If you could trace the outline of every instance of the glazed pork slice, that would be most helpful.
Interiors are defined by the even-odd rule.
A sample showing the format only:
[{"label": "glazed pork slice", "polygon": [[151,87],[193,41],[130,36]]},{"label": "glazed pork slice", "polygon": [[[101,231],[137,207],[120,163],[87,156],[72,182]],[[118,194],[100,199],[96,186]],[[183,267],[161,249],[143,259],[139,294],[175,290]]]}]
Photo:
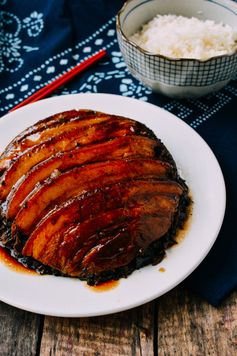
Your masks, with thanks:
[{"label": "glazed pork slice", "polygon": [[26,149],[35,145],[39,143],[41,139],[49,132],[51,132],[52,128],[57,128],[71,120],[78,119],[82,119],[90,117],[95,117],[95,112],[91,110],[72,110],[50,116],[43,120],[39,121],[35,124],[29,127],[14,138],[8,145],[0,156],[0,175],[8,165],[18,154],[23,153]]},{"label": "glazed pork slice", "polygon": [[[133,204],[138,203],[138,200],[144,200],[148,201],[153,196],[159,195],[161,197],[166,196],[178,201],[184,190],[178,183],[171,181],[162,181],[153,179],[145,180],[129,180],[107,186],[100,187],[65,202],[51,211],[39,223],[31,235],[32,240],[44,238],[55,235],[64,234],[67,229],[71,228],[71,226],[96,215],[103,211],[107,211],[121,207],[125,207],[127,208]],[[18,241],[18,245],[22,245],[22,241]],[[166,208],[163,204],[162,209]]]},{"label": "glazed pork slice", "polygon": [[[89,280],[92,277],[108,271],[115,272],[120,267],[127,266],[138,256],[142,257],[144,249],[160,238],[168,231],[171,221],[168,217],[156,215],[151,211],[146,214],[140,213],[138,217],[131,220],[126,225],[122,225],[120,229],[108,233],[92,247],[88,250],[80,262],[73,260],[74,264],[69,262],[69,266],[66,266],[65,271],[68,275],[74,276]],[[129,212],[131,216],[135,212],[132,208]],[[141,235],[144,242],[141,244]]]},{"label": "glazed pork slice", "polygon": [[13,220],[22,205],[24,201],[37,184],[42,182],[53,174],[59,174],[71,168],[85,164],[90,163],[121,158],[121,159],[142,158],[159,158],[160,152],[162,152],[162,145],[159,141],[140,136],[123,136],[125,137],[120,137],[100,143],[91,145],[84,147],[75,149],[68,152],[60,152],[51,158],[45,160],[31,169],[20,181],[18,185],[15,189],[12,189],[7,199],[7,215],[9,219]]},{"label": "glazed pork slice", "polygon": [[[59,136],[75,129],[84,129],[84,133],[89,128],[94,128],[94,124],[97,124],[109,121],[111,130],[113,127],[113,121],[117,122],[126,120],[126,122],[135,123],[134,120],[128,119],[119,120],[119,116],[106,114],[89,110],[80,110],[78,111],[69,111],[67,115],[65,111],[62,117],[60,115],[51,120],[50,118],[46,119],[46,123],[37,124],[19,134],[6,148],[0,158],[0,174],[2,174],[9,166],[15,158],[28,150],[29,148],[34,147],[44,142],[53,137]],[[149,133],[147,129],[145,133]],[[132,131],[132,124],[131,129]]]},{"label": "glazed pork slice", "polygon": [[85,127],[79,127],[68,132],[62,133],[51,138],[33,147],[28,149],[13,160],[12,160],[7,169],[0,179],[0,184],[1,188],[0,193],[0,201],[6,198],[9,193],[18,180],[26,174],[33,167],[39,163],[55,155],[59,152],[65,152],[71,150],[76,147],[84,146],[90,144],[114,138],[128,135],[132,136],[137,135],[148,137],[150,136],[149,131],[144,130],[140,123],[135,122],[128,119],[120,120],[114,115],[107,123],[101,122]]},{"label": "glazed pork slice", "polygon": [[86,128],[92,126],[95,124],[105,122],[111,119],[108,115],[97,114],[99,115],[93,115],[93,112],[85,116],[81,115],[74,117],[69,120],[52,125],[45,130],[44,130],[39,133],[34,133],[29,135],[18,144],[18,148],[22,153],[29,148],[39,144],[45,141],[50,138],[72,130],[77,128],[81,128],[88,129]]},{"label": "glazed pork slice", "polygon": [[[173,216],[177,209],[183,190],[181,186],[174,182],[165,182],[152,180],[150,181],[130,181],[123,184],[120,183],[112,186],[107,186],[100,190],[74,199],[68,204],[66,203],[45,217],[32,233],[26,242],[23,249],[23,255],[31,256],[45,264],[57,269],[63,273],[75,276],[81,275],[81,271],[79,267],[84,255],[89,255],[84,259],[87,261],[91,259],[90,250],[93,249],[93,256],[96,248],[101,244],[101,239],[105,242],[105,235],[109,232],[114,231],[123,226],[132,225],[138,232],[134,241],[133,252],[133,257],[136,250],[145,251],[146,247],[163,235],[168,231]],[[144,239],[145,230],[150,233],[147,222],[151,216],[158,222],[158,218],[160,223],[152,228],[156,232],[150,235],[150,239]],[[120,251],[121,259],[125,258]],[[124,253],[127,253],[124,245]]]},{"label": "glazed pork slice", "polygon": [[36,190],[26,201],[16,216],[12,226],[12,231],[13,237],[16,232],[20,232],[27,235],[31,233],[36,223],[38,223],[46,213],[56,205],[61,203],[66,200],[84,193],[89,190],[112,183],[116,183],[130,179],[170,178],[176,174],[173,167],[168,163],[161,161],[149,159],[134,159],[130,160],[114,160],[89,164],[84,166],[72,169],[56,177],[51,178]]},{"label": "glazed pork slice", "polygon": [[64,122],[76,117],[84,117],[92,114],[94,112],[90,110],[69,110],[71,111],[66,111],[61,113],[55,114],[44,119],[39,121],[31,126],[27,128],[19,134],[9,143],[0,157],[5,157],[9,154],[16,149],[18,151],[21,144],[23,140],[27,139],[30,135],[37,134],[48,129],[48,128],[53,127],[59,125]]}]

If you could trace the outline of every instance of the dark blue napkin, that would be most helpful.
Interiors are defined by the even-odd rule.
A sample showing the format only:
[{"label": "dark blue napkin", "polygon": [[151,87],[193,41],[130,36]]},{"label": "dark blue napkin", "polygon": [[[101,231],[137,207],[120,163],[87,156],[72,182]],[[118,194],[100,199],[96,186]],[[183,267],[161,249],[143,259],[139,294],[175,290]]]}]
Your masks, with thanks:
[{"label": "dark blue napkin", "polygon": [[108,58],[88,70],[65,86],[57,91],[56,95],[83,92],[98,92],[113,93],[136,98],[158,105],[175,114],[196,130],[206,141],[212,149],[220,163],[225,178],[227,191],[227,205],[226,214],[223,226],[216,242],[210,253],[199,267],[185,282],[188,287],[214,305],[218,305],[237,285],[237,231],[236,222],[237,190],[237,164],[236,160],[237,146],[237,81],[234,80],[222,90],[217,93],[198,100],[173,100],[160,95],[154,94],[131,76],[124,63],[117,43],[115,27],[115,15],[124,2],[120,0],[21,0],[0,0],[0,112],[1,116],[22,100],[88,56],[105,47],[109,54]]}]

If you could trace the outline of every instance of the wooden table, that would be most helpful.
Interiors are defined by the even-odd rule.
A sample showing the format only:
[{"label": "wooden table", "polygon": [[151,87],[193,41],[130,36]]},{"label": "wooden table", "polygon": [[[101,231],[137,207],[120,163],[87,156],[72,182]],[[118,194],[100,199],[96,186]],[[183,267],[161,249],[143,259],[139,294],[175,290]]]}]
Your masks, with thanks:
[{"label": "wooden table", "polygon": [[181,285],[158,299],[143,306],[124,312],[102,317],[86,318],[62,318],[43,316],[23,311],[0,302],[0,315],[1,319],[0,330],[0,356],[23,356],[36,355],[51,356],[92,355],[96,356],[137,355],[149,356],[158,355],[175,355],[194,356],[198,355],[232,356],[237,355],[237,293],[233,293],[219,308],[215,308],[191,294]]}]

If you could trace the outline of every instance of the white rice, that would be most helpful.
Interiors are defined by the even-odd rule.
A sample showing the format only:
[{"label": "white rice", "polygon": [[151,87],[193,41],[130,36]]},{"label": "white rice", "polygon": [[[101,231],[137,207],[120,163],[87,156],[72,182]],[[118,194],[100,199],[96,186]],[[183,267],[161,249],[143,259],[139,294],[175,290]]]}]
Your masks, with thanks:
[{"label": "white rice", "polygon": [[212,57],[226,54],[230,54],[237,50],[237,32],[232,29],[229,25],[222,24],[217,24],[213,21],[209,20],[202,21],[196,18],[187,18],[182,16],[170,15],[158,15],[148,23],[143,26],[141,30],[130,37],[130,40],[142,48],[153,54],[160,54],[172,58],[191,58],[205,60]]}]

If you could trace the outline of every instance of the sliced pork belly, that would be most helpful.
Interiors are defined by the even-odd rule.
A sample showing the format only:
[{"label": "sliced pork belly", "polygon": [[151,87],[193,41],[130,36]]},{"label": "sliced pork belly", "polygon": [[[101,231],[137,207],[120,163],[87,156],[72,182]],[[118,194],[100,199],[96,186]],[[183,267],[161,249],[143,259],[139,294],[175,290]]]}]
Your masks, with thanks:
[{"label": "sliced pork belly", "polygon": [[[150,199],[154,196],[159,196],[160,200],[155,201],[157,205],[168,213],[169,207],[169,198],[179,201],[179,197],[182,195],[183,191],[182,187],[176,182],[155,180],[149,179],[151,180],[130,180],[115,184],[100,187],[83,194],[65,202],[48,213],[39,223],[31,235],[33,238],[42,236],[47,238],[49,236],[57,234],[62,234],[74,224],[95,216],[102,211],[106,211],[115,209],[119,207],[128,207],[138,203],[138,201],[148,201],[150,204]],[[163,196],[168,199],[163,200]]]},{"label": "sliced pork belly", "polygon": [[71,168],[88,163],[97,162],[111,159],[124,158],[128,159],[141,157],[142,158],[154,158],[159,155],[158,151],[161,145],[157,140],[153,140],[142,136],[123,136],[104,142],[80,148],[77,148],[68,152],[61,152],[33,167],[19,182],[18,186],[11,190],[11,193],[7,199],[7,217],[12,220],[16,215],[23,202],[34,188],[37,183],[42,182],[53,174],[59,174]]},{"label": "sliced pork belly", "polygon": [[[59,270],[66,274],[74,276],[81,274],[79,255],[84,259],[84,254],[88,254],[90,249],[98,249],[102,240],[107,243],[105,236],[108,232],[115,231],[120,227],[130,225],[137,231],[133,246],[134,252],[139,250],[143,252],[146,248],[154,239],[158,239],[166,233],[170,226],[170,222],[177,208],[182,190],[178,184],[151,181],[151,184],[141,181],[139,182],[126,183],[124,188],[120,183],[116,186],[110,186],[103,189],[88,196],[83,196],[74,200],[69,204],[60,208],[47,216],[36,228],[30,236],[23,249],[23,254],[29,256],[33,257],[43,263]],[[153,227],[155,233],[152,234],[147,225],[147,220],[152,216],[159,224]],[[70,265],[72,269],[71,261],[76,254],[77,260],[76,266],[74,258],[75,270],[68,270]],[[144,239],[145,230],[151,239]]]},{"label": "sliced pork belly", "polygon": [[173,167],[169,164],[165,162],[148,159],[135,159],[131,160],[115,160],[88,164],[84,166],[72,169],[58,176],[53,177],[37,188],[26,201],[16,216],[12,226],[12,234],[14,235],[16,231],[26,234],[31,233],[34,227],[46,213],[56,205],[61,203],[66,200],[84,193],[88,191],[107,184],[120,182],[129,179],[147,179],[159,177],[160,178],[167,178],[172,176],[173,172]]},{"label": "sliced pork belly", "polygon": [[83,279],[92,284],[130,274],[133,270],[151,263],[156,263],[164,257],[166,248],[175,242],[176,231],[182,226],[188,214],[188,208],[190,203],[188,187],[179,176],[176,165],[169,151],[150,129],[141,123],[128,118],[83,109],[63,112],[42,120],[20,133],[6,148],[0,157],[0,243],[11,249],[13,254],[30,266],[45,271]]},{"label": "sliced pork belly", "polygon": [[71,120],[87,118],[91,116],[93,118],[95,117],[94,112],[90,110],[71,110],[73,111],[68,111],[51,116],[45,119],[40,121],[33,125],[28,128],[15,137],[9,144],[4,151],[0,156],[0,174],[6,169],[13,159],[18,155],[23,153],[26,149],[35,145],[42,141],[43,137],[46,137],[49,132],[54,128],[58,128],[64,124]]},{"label": "sliced pork belly", "polygon": [[112,116],[108,123],[102,122],[104,121],[95,123],[86,127],[78,127],[64,133],[64,132],[30,148],[25,151],[16,158],[10,162],[9,166],[3,175],[0,179],[0,184],[1,188],[0,195],[0,201],[6,198],[12,188],[17,182],[22,177],[33,167],[39,163],[55,155],[59,152],[65,152],[79,146],[84,146],[89,144],[127,135],[135,135],[148,136],[147,131],[141,130],[141,124],[128,119],[124,120],[120,120],[116,117]]}]

